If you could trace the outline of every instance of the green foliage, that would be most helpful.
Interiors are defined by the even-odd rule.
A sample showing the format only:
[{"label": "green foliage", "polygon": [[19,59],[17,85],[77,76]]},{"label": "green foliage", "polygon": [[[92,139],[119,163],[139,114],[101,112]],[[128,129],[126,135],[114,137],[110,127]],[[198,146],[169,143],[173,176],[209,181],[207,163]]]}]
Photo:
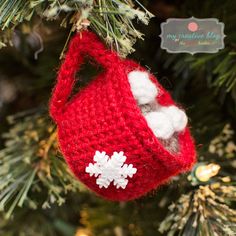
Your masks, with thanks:
[{"label": "green foliage", "polygon": [[[217,235],[234,235],[236,227],[236,210],[230,208],[236,200],[236,179],[234,174],[235,170],[234,164],[235,166],[236,145],[234,141],[234,132],[228,123],[226,124],[221,132],[209,143],[208,148],[199,152],[199,161],[191,173],[188,177],[193,186],[197,187],[190,192],[182,195],[177,202],[173,203],[169,206],[169,212],[166,218],[162,222],[159,228],[160,233],[164,233],[168,236],[178,235],[182,236],[187,235],[212,236]],[[217,166],[216,170],[211,168],[212,165]],[[201,163],[200,161],[205,161],[205,163]],[[212,163],[209,165],[205,164],[207,163]],[[216,165],[213,163],[219,163]]]},{"label": "green foliage", "polygon": [[[231,119],[236,116],[235,104],[232,100],[236,101],[235,50],[236,35],[232,24],[236,21],[235,6],[230,0],[220,0],[216,5],[214,0],[208,0],[201,3],[201,11],[199,11],[199,0],[185,1],[181,4],[177,1],[171,1],[171,7],[175,10],[170,17],[216,17],[225,24],[226,48],[215,54],[197,54],[193,56],[186,54],[174,55],[158,50],[154,59],[155,47],[159,47],[157,42],[159,25],[154,20],[151,27],[147,28],[144,49],[137,59],[139,61],[146,57],[142,64],[152,64],[152,70],[157,70],[160,82],[167,81],[166,76],[173,85],[173,94],[186,108],[192,133],[196,139],[198,162],[190,174],[176,177],[166,186],[161,187],[141,199],[126,203],[109,202],[84,189],[82,185],[72,176],[58,149],[56,139],[56,130],[46,111],[42,110],[39,105],[46,106],[57,68],[59,53],[63,47],[65,35],[77,29],[82,29],[87,23],[109,45],[122,55],[126,55],[134,50],[132,46],[136,39],[143,36],[138,30],[133,20],[136,19],[146,24],[151,16],[137,1],[123,0],[97,0],[93,1],[77,0],[28,0],[0,0],[0,27],[4,30],[0,33],[1,45],[14,44],[13,32],[19,36],[19,46],[14,45],[17,50],[2,49],[1,59],[0,80],[3,75],[9,80],[16,80],[20,90],[20,95],[8,112],[13,112],[36,106],[34,110],[9,117],[10,127],[3,135],[6,146],[0,150],[0,206],[2,212],[0,216],[0,234],[8,236],[69,236],[87,231],[88,235],[105,236],[123,235],[128,236],[151,236],[156,235],[161,235],[198,236],[233,235],[235,230],[235,172],[235,122]],[[199,166],[209,174],[210,166],[218,166],[218,170],[207,180],[199,179]],[[85,67],[81,76],[80,87],[90,78],[91,69]],[[38,41],[43,42],[44,50],[36,62],[32,56],[38,48]],[[58,29],[58,25],[65,27],[69,30]],[[154,10],[155,4],[150,4],[149,9]],[[162,8],[157,7],[158,16]],[[167,218],[160,224],[166,214]],[[174,201],[168,210],[167,206]],[[164,13],[166,6],[162,5]]]},{"label": "green foliage", "polygon": [[235,220],[236,210],[231,209],[226,205],[233,201],[236,201],[236,186],[228,186],[221,183],[216,183],[210,185],[202,186],[186,195],[182,195],[177,202],[170,205],[169,209],[170,213],[162,223],[160,226],[159,230],[163,233],[167,231],[167,236],[180,235],[186,235],[190,236],[195,235],[204,236],[227,235],[234,235],[236,226],[236,218]]},{"label": "green foliage", "polygon": [[50,124],[50,121],[45,112],[38,112],[35,114],[27,114],[23,113],[9,117],[9,121],[13,125],[9,132],[3,135],[6,140],[6,147],[0,151],[0,193],[0,210],[6,212],[6,217],[9,218],[16,206],[21,207],[27,206],[31,208],[35,209],[39,206],[45,208],[50,207],[50,204],[56,203],[60,205],[65,202],[65,194],[71,191],[77,191],[79,188],[79,183],[74,180],[65,163],[61,158],[57,150],[55,125]]},{"label": "green foliage", "polygon": [[224,37],[225,48],[217,53],[211,54],[199,53],[194,55],[186,54],[163,54],[163,58],[165,61],[165,67],[169,69],[173,69],[176,78],[183,77],[182,81],[192,79],[199,75],[206,79],[209,87],[215,89],[216,94],[220,95],[220,102],[223,103],[227,97],[228,94],[231,94],[231,97],[234,101],[234,107],[231,108],[236,115],[236,54],[235,49],[236,37],[234,24],[232,22],[236,22],[236,17],[234,13],[236,10],[236,5],[230,0],[219,0],[216,5],[214,0],[208,0],[201,3],[201,11],[199,11],[199,1],[194,0],[186,2],[174,10],[175,17],[188,17],[205,18],[214,17],[225,24],[224,30],[225,38]]},{"label": "green foliage", "polygon": [[142,4],[135,0],[136,4],[143,10],[135,9],[131,0],[98,0],[94,1],[90,0],[87,1],[83,0],[69,0],[63,1],[53,0],[49,1],[43,0],[29,0],[31,1],[19,0],[16,1],[0,0],[0,10],[1,14],[0,19],[0,26],[4,31],[1,37],[1,46],[5,46],[7,42],[11,41],[13,31],[16,26],[25,21],[32,21],[33,16],[37,16],[49,20],[55,20],[59,18],[61,21],[61,25],[66,27],[70,25],[71,31],[83,29],[87,24],[91,24],[91,28],[101,36],[109,45],[114,46],[117,51],[122,55],[126,55],[134,50],[132,46],[137,38],[142,38],[142,34],[134,27],[132,20],[136,18],[141,22],[147,24],[152,15],[144,8]]},{"label": "green foliage", "polygon": [[165,64],[166,68],[173,68],[175,73],[176,77],[181,77],[179,76],[186,77],[187,74],[190,79],[197,75],[202,75],[207,82],[209,87],[215,89],[217,94],[224,93],[225,95],[230,92],[236,104],[236,68],[235,64],[236,60],[236,53],[227,48],[215,54],[207,54],[193,55],[195,56],[189,55],[183,55],[185,56],[176,55],[168,58]]}]

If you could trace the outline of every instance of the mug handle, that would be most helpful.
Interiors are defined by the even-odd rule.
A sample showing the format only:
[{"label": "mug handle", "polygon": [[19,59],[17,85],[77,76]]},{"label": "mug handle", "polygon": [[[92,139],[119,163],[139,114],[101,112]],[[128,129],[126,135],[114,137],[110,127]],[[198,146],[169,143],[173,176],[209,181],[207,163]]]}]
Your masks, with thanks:
[{"label": "mug handle", "polygon": [[120,63],[120,59],[116,53],[110,50],[108,50],[97,36],[97,35],[87,30],[82,32],[75,35],[70,42],[68,51],[67,51],[65,59],[58,73],[57,81],[52,93],[52,97],[50,103],[50,114],[53,119],[57,121],[61,114],[69,98],[75,83],[75,77],[76,73],[79,69],[84,60],[85,56],[88,56],[93,59],[99,64],[106,70]]}]

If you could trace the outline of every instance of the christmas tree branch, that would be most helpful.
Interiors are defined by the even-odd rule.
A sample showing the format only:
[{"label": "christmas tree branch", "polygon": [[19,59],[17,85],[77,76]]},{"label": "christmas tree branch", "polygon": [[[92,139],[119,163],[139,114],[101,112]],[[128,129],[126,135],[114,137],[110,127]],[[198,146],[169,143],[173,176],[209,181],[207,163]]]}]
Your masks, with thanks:
[{"label": "christmas tree branch", "polygon": [[171,67],[174,68],[176,76],[183,76],[187,74],[190,78],[197,73],[205,74],[208,81],[209,86],[217,89],[218,92],[222,88],[226,93],[230,92],[235,93],[236,89],[236,68],[235,64],[236,58],[236,53],[232,48],[228,47],[216,54],[204,55],[197,55],[193,56],[189,55],[182,56],[178,55],[171,57],[165,62],[167,68]]},{"label": "christmas tree branch", "polygon": [[[77,191],[79,188],[79,183],[73,178],[68,170],[66,165],[62,159],[61,159],[57,150],[56,128],[51,124],[49,119],[44,112],[38,113],[29,115],[23,114],[10,117],[11,124],[13,125],[9,132],[3,135],[6,140],[6,147],[0,151],[0,206],[0,210],[6,212],[6,217],[9,218],[16,206],[21,207],[26,205],[34,209],[40,205],[44,208],[50,207],[50,204],[57,202],[60,206],[65,200],[64,195],[70,191]],[[42,194],[42,198],[37,197],[36,200],[31,196],[33,192],[37,192],[36,196]]]},{"label": "christmas tree branch", "polygon": [[142,4],[135,0],[135,2],[141,10],[134,8],[134,3],[130,0],[107,0],[109,1],[101,0],[92,1],[76,0],[59,1],[57,0],[48,1],[42,0],[40,1],[36,0],[24,1],[22,0],[18,1],[10,0],[12,1],[2,0],[0,2],[0,12],[2,12],[0,19],[0,26],[2,30],[4,30],[0,38],[1,46],[6,46],[7,42],[11,42],[13,30],[21,23],[27,21],[32,21],[32,17],[35,16],[49,20],[61,19],[61,26],[68,27],[70,24],[71,31],[80,30],[89,25],[98,34],[105,39],[107,44],[114,47],[123,57],[134,50],[132,46],[137,38],[142,38],[142,34],[133,26],[132,21],[136,18],[145,24],[147,24],[149,20],[153,15],[144,8]]},{"label": "christmas tree branch", "polygon": [[[170,212],[160,225],[159,230],[162,233],[167,232],[167,236],[171,236],[177,233],[181,236],[184,235],[202,235],[206,236],[219,235],[232,235],[236,227],[236,211],[230,207],[236,200],[236,185],[234,173],[235,171],[234,165],[236,149],[236,145],[234,142],[234,132],[229,124],[226,124],[223,129],[210,143],[207,153],[200,153],[204,156],[201,156],[199,162],[188,177],[188,179],[192,185],[197,187],[187,194],[183,194],[176,203],[171,204],[169,207]],[[207,155],[214,155],[214,163],[209,164],[205,164],[210,161],[207,157]]]},{"label": "christmas tree branch", "polygon": [[178,201],[169,207],[170,213],[166,218],[160,225],[159,231],[163,233],[168,231],[167,236],[174,235],[178,232],[180,233],[177,235],[202,235],[206,236],[217,235],[233,235],[235,231],[236,225],[236,217],[235,219],[236,211],[231,209],[226,205],[233,201],[236,201],[236,186],[228,186],[221,183],[215,183],[210,185],[202,186],[190,193],[185,195],[182,195]]}]

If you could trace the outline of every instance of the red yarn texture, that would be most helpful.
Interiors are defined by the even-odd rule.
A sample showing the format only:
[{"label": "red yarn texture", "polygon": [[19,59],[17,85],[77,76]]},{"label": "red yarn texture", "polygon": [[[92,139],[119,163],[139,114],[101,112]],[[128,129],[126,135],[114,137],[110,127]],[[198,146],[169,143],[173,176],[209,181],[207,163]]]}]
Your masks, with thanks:
[{"label": "red yarn texture", "polygon": [[[137,198],[156,188],[168,180],[173,176],[190,169],[195,161],[195,147],[188,128],[178,134],[179,147],[179,152],[175,154],[168,152],[154,135],[152,131],[148,126],[135,100],[131,91],[127,76],[129,72],[136,69],[146,71],[146,70],[134,61],[120,59],[116,53],[106,49],[95,34],[89,31],[85,31],[80,34],[75,35],[71,41],[69,47],[65,60],[61,66],[51,100],[50,105],[50,113],[52,117],[58,125],[58,137],[61,150],[70,168],[78,179],[99,195],[110,200],[125,201]],[[100,188],[96,183],[96,177],[90,175],[84,171],[90,163],[94,163],[93,158],[96,150],[101,152],[104,151],[110,156],[116,151],[123,151],[127,158],[125,163],[132,164],[137,169],[137,173],[131,178],[128,178],[128,183],[125,189],[117,188],[112,184],[107,188]],[[86,87],[71,98],[70,97],[75,81],[75,76],[86,56],[87,56],[103,67],[103,72],[98,76]],[[152,80],[159,89],[159,93],[156,99],[158,103],[165,106],[176,105],[167,91],[165,91],[154,76],[150,75]]]}]

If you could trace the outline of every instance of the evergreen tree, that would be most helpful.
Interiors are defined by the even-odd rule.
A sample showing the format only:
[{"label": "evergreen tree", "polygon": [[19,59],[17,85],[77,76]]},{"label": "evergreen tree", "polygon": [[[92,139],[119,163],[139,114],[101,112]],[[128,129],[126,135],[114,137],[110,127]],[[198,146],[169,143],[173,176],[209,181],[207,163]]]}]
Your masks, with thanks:
[{"label": "evergreen tree", "polygon": [[[236,37],[235,33],[236,3],[232,0],[208,0],[201,3],[197,0],[171,1],[105,0],[46,0],[0,0],[0,63],[0,128],[1,134],[0,149],[0,235],[41,236],[59,235],[94,236],[130,236],[176,235],[223,236],[236,234],[236,212],[235,208],[236,194],[235,158],[236,152],[235,132],[236,128]],[[141,199],[125,203],[109,202],[98,197],[74,178],[58,149],[56,127],[48,115],[48,103],[60,61],[64,56],[69,40],[76,30],[82,30],[87,27],[96,33],[108,46],[117,51],[120,56],[133,58],[152,71],[167,90],[171,91],[173,97],[185,107],[189,118],[192,133],[196,141],[198,160],[191,172],[174,178],[166,185],[159,188]],[[170,54],[160,48],[160,23],[171,17],[187,18],[192,16],[202,18],[214,17],[225,24],[225,48],[214,54]],[[85,86],[97,71],[87,64],[80,73],[83,81],[78,82],[77,88]]]}]

